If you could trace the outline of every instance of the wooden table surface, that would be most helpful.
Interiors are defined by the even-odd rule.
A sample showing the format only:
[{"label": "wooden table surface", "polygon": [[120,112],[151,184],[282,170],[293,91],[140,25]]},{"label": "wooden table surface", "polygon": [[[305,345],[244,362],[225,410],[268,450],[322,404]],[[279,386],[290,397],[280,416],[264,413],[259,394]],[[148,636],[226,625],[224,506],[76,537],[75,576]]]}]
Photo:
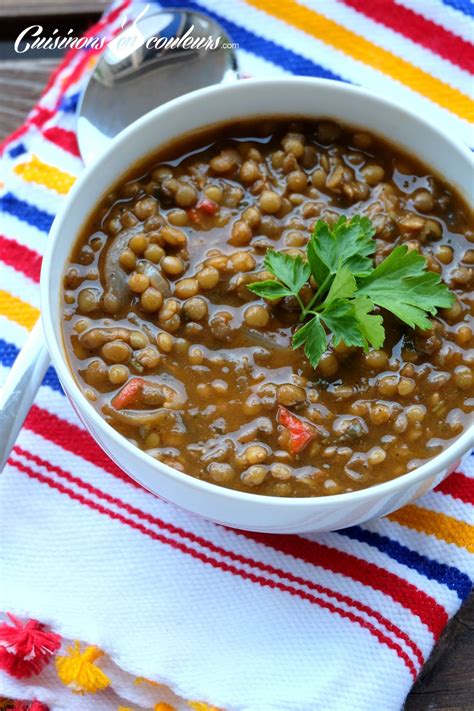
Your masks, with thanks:
[{"label": "wooden table surface", "polygon": [[[19,126],[39,95],[50,74],[60,59],[52,53],[45,52],[41,57],[28,55],[15,55],[12,49],[14,40],[20,31],[32,24],[41,24],[45,27],[64,29],[74,28],[76,34],[98,19],[99,13],[108,4],[102,0],[8,0],[0,0],[0,140]],[[449,625],[430,658],[406,702],[405,711],[474,711],[474,593]]]}]

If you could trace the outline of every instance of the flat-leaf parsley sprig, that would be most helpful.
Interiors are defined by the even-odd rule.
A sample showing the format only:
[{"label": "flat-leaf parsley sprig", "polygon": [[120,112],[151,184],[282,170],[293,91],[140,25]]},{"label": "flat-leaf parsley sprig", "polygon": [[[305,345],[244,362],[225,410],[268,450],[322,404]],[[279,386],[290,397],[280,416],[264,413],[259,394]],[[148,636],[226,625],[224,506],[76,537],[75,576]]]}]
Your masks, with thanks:
[{"label": "flat-leaf parsley sprig", "polygon": [[[318,221],[307,246],[306,259],[269,249],[264,259],[264,267],[276,278],[249,284],[248,288],[257,295],[271,301],[286,297],[294,297],[301,308],[300,322],[304,324],[293,334],[292,345],[294,349],[302,347],[312,366],[316,367],[329,344],[336,346],[342,341],[348,346],[380,348],[386,339],[382,315],[372,313],[377,306],[387,310],[412,328],[428,329],[431,325],[427,315],[436,315],[437,308],[448,308],[456,301],[454,296],[436,273],[428,271],[426,259],[416,251],[410,251],[403,245],[395,247],[388,257],[375,267],[373,259],[376,245],[374,238],[375,231],[368,217],[354,216],[349,220],[342,215],[332,228],[322,220]],[[312,276],[317,286],[316,291],[307,304],[303,303],[300,293]]]}]

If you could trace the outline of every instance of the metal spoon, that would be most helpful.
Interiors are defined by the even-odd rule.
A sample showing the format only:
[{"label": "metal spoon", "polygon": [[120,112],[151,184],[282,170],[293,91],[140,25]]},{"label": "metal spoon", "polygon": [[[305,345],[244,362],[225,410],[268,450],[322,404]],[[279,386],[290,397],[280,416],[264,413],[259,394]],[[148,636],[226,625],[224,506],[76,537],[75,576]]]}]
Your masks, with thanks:
[{"label": "metal spoon", "polygon": [[[148,14],[147,4],[135,20],[109,44],[101,56],[84,91],[79,105],[77,131],[81,155],[86,165],[98,159],[115,136],[138,117],[176,97],[205,86],[238,79],[236,52],[221,45],[231,43],[224,30],[206,15],[185,9]],[[4,467],[49,364],[49,355],[39,320],[29,336],[0,390],[0,473]],[[169,47],[172,39],[176,47]],[[197,39],[206,40],[198,44]]]},{"label": "metal spoon", "polygon": [[[236,55],[232,49],[223,49],[222,45],[230,46],[230,41],[224,30],[206,15],[190,10],[179,10],[152,13],[142,12],[132,25],[111,42],[101,56],[87,85],[80,103],[77,131],[80,150],[85,163],[95,160],[107,147],[112,138],[137,118],[160,105],[178,96],[206,86],[234,80],[238,77]],[[167,46],[166,40],[177,43],[175,48]],[[202,48],[192,47],[193,41]],[[211,49],[216,43],[218,48]]]}]

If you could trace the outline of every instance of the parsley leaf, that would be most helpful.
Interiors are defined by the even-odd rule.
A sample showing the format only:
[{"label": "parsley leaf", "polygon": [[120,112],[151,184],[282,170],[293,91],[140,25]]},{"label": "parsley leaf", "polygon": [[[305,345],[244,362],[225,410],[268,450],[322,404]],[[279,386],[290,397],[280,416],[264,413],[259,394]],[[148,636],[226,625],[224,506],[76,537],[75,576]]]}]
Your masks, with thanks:
[{"label": "parsley leaf", "polygon": [[287,296],[291,296],[292,294],[291,290],[276,280],[264,280],[266,281],[256,282],[248,285],[248,289],[260,297],[270,300],[275,300]]},{"label": "parsley leaf", "polygon": [[385,338],[385,330],[383,326],[383,319],[381,315],[374,315],[370,313],[374,308],[374,303],[366,296],[357,296],[353,301],[354,313],[364,340],[364,349],[367,350],[369,345],[378,349],[383,345]]},{"label": "parsley leaf", "polygon": [[304,352],[312,366],[315,368],[319,362],[320,358],[327,348],[327,335],[316,314],[309,321],[297,330],[293,336],[292,343],[293,349],[297,349],[304,345]]},{"label": "parsley leaf", "polygon": [[352,301],[345,299],[336,299],[327,305],[320,313],[321,318],[332,333],[332,343],[336,346],[342,341],[348,346],[365,346],[365,340],[360,329],[354,310]]},{"label": "parsley leaf", "polygon": [[436,314],[437,308],[448,308],[454,303],[455,298],[446,285],[442,283],[438,274],[426,270],[427,263],[423,256],[414,251],[409,252],[407,247],[403,245],[395,248],[386,259],[375,268],[371,274],[361,280],[357,294],[369,296],[373,303],[386,309],[413,328],[417,326],[423,329],[430,328],[430,323],[425,313]]},{"label": "parsley leaf", "polygon": [[326,297],[326,301],[330,302],[337,299],[352,297],[357,290],[356,280],[347,266],[344,266],[336,275],[333,281]]},{"label": "parsley leaf", "polygon": [[370,273],[372,266],[372,260],[368,257],[375,252],[375,243],[373,238],[375,231],[368,217],[361,217],[356,215],[349,222],[345,216],[341,216],[331,229],[322,219],[318,221],[308,247],[308,260],[314,277],[319,285],[330,275],[334,275],[346,264],[355,277]]},{"label": "parsley leaf", "polygon": [[310,277],[310,265],[299,256],[295,257],[288,254],[272,250],[268,250],[264,259],[264,267],[278,278],[283,284],[287,286],[294,295],[298,294],[301,289]]},{"label": "parsley leaf", "polygon": [[[435,315],[438,308],[449,308],[456,298],[441,281],[438,274],[428,271],[426,259],[415,251],[409,252],[406,246],[397,246],[386,259],[374,268],[373,257],[375,250],[374,229],[368,217],[355,216],[348,220],[343,216],[331,227],[322,220],[318,221],[307,247],[307,261],[300,257],[269,249],[264,260],[264,266],[276,279],[248,284],[249,291],[270,301],[289,296],[295,297],[301,310],[300,321],[304,322],[293,335],[292,344],[294,349],[302,347],[311,364],[316,367],[329,342],[336,346],[343,341],[347,346],[380,348],[384,344],[385,334],[382,315],[372,313],[377,306],[385,308],[411,327],[426,329],[431,325],[427,315]],[[318,285],[310,299],[303,302],[300,292],[312,276]]]},{"label": "parsley leaf", "polygon": [[316,236],[318,231],[319,239],[324,229],[325,229],[329,232],[329,227],[324,223],[325,227],[318,227],[320,222],[319,220],[307,247],[307,252],[308,262],[310,266],[311,272],[318,285],[322,285],[330,274],[329,268],[327,266],[320,256],[319,251],[316,246],[317,242]]}]

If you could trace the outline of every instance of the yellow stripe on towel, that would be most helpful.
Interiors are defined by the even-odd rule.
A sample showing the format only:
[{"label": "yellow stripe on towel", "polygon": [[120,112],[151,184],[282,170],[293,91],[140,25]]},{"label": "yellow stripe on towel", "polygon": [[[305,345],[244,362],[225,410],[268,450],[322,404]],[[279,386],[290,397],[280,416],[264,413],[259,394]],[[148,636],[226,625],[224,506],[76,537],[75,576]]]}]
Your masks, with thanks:
[{"label": "yellow stripe on towel", "polygon": [[40,310],[23,301],[17,297],[13,296],[6,291],[0,290],[0,315],[6,316],[10,320],[15,322],[31,331],[40,314]]},{"label": "yellow stripe on towel", "polygon": [[53,166],[44,163],[34,155],[29,162],[19,164],[14,168],[14,172],[24,180],[35,183],[56,191],[60,194],[67,194],[75,181],[76,178],[72,175]]},{"label": "yellow stripe on towel", "polygon": [[468,96],[391,52],[378,46],[361,36],[319,13],[292,0],[245,0],[248,4],[273,16],[331,46],[356,60],[360,61],[388,75],[460,117],[467,120],[474,120],[474,104]]},{"label": "yellow stripe on towel", "polygon": [[402,525],[426,534],[432,535],[440,539],[464,548],[470,552],[474,552],[474,526],[454,518],[445,514],[433,511],[414,505],[408,505],[403,508],[393,513],[388,515],[389,519]]}]

